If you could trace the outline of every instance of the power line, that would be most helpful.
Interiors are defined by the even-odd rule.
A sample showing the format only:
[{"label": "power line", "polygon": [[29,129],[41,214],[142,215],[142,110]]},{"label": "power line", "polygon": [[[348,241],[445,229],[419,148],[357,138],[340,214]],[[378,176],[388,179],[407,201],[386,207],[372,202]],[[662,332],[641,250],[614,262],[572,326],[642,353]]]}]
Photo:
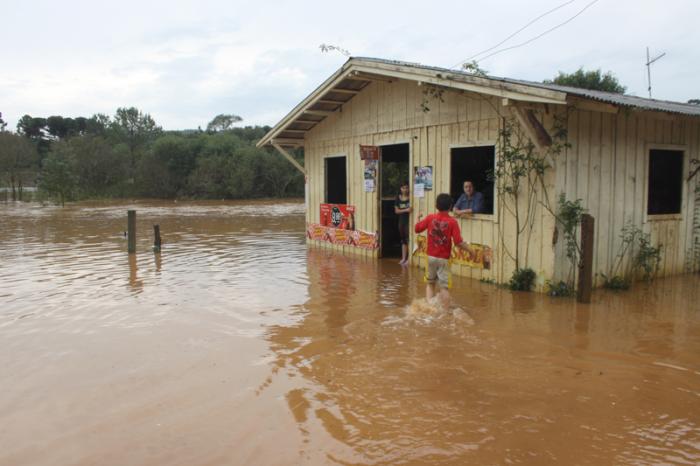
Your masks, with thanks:
[{"label": "power line", "polygon": [[586,6],[573,16],[567,20],[563,22],[524,42],[519,44],[496,51],[486,56],[481,58],[480,60],[484,60],[502,52],[520,47],[528,44],[557,29],[567,24],[573,20],[584,12],[590,7],[594,4],[600,0],[594,0],[586,5]]},{"label": "power line", "polygon": [[546,12],[535,18],[519,29],[507,37],[497,44],[476,54],[469,57],[457,64],[450,68],[456,68],[472,60],[478,56],[497,48],[504,43],[522,31],[542,18],[562,8],[567,5],[575,2],[577,0],[570,0]]},{"label": "power line", "polygon": [[506,51],[521,47],[530,43],[559,28],[567,24],[579,16],[594,4],[600,0],[593,0],[573,16],[561,23],[528,40],[522,43],[502,49],[498,50],[479,59],[479,61],[482,61],[493,56]]}]

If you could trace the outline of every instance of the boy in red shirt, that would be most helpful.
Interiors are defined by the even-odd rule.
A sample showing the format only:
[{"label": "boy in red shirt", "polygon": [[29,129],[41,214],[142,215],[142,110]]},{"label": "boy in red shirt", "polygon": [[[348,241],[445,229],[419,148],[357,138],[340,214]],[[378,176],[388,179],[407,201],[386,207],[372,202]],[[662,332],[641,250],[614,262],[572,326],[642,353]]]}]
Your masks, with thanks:
[{"label": "boy in red shirt", "polygon": [[458,222],[448,214],[452,204],[452,199],[448,194],[442,193],[437,196],[436,201],[437,214],[431,214],[421,220],[422,213],[419,217],[419,221],[415,226],[415,233],[421,233],[427,229],[427,243],[428,263],[426,273],[427,280],[426,293],[426,300],[431,300],[435,294],[434,287],[436,280],[440,288],[440,300],[445,307],[449,302],[448,284],[449,280],[449,261],[453,243],[458,247],[470,251],[469,244],[462,239]]}]

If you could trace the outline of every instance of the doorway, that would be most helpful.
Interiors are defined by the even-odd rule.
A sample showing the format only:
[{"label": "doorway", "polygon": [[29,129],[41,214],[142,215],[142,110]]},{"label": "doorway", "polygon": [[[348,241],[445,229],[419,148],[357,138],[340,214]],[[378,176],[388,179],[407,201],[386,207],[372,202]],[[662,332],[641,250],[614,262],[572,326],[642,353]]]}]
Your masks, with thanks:
[{"label": "doorway", "polygon": [[409,166],[409,157],[410,147],[408,143],[381,146],[380,167],[380,206],[381,226],[380,257],[401,257],[401,246],[398,228],[398,218],[394,210],[394,203],[402,184],[406,183],[410,185]]}]

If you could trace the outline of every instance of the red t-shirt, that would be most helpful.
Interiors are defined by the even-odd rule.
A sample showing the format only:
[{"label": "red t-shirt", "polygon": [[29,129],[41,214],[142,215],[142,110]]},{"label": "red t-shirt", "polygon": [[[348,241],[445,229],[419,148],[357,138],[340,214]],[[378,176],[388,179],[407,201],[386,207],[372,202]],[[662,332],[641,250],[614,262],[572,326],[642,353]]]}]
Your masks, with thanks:
[{"label": "red t-shirt", "polygon": [[449,259],[452,248],[452,243],[459,244],[463,242],[460,231],[459,225],[453,217],[449,216],[448,212],[441,212],[429,215],[415,225],[415,233],[420,233],[428,229],[428,255],[434,257]]}]

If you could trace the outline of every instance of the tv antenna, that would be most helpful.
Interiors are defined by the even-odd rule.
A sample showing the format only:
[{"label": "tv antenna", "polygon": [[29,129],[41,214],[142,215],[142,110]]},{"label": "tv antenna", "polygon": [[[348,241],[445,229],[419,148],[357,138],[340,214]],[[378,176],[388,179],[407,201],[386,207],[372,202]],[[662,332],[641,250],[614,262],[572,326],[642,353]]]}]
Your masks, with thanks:
[{"label": "tv antenna", "polygon": [[652,59],[650,59],[649,48],[648,46],[646,49],[647,60],[646,64],[647,68],[648,80],[648,86],[649,98],[652,98],[651,87],[650,67],[652,63],[653,63],[661,58],[667,54],[665,52],[659,55]]}]

